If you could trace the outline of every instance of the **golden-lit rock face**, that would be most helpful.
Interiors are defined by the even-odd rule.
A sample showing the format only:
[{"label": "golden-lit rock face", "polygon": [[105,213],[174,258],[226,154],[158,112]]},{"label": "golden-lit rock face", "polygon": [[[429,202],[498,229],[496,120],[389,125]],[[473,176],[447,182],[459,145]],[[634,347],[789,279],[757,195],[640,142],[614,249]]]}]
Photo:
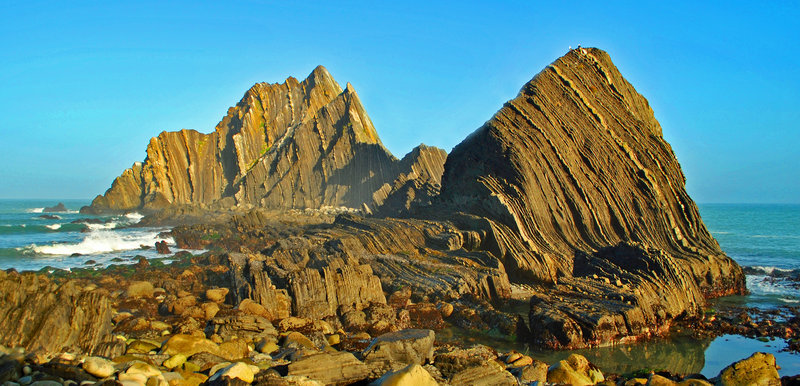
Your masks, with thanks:
[{"label": "golden-lit rock face", "polygon": [[[341,206],[361,208],[362,204],[373,205],[373,194],[386,184],[392,187],[403,165],[384,148],[354,89],[350,84],[343,90],[324,67],[319,66],[302,83],[291,77],[281,84],[258,83],[246,92],[241,101],[229,111],[211,134],[204,134],[191,130],[162,133],[150,141],[144,163],[136,163],[115,180],[107,192],[93,201],[91,209],[97,211],[109,210],[159,209],[175,204],[209,204],[221,202],[228,206],[247,204],[270,208],[319,208],[325,206]],[[445,157],[439,157],[439,164],[433,167],[440,169]],[[435,177],[437,185],[441,175],[440,171]]]}]

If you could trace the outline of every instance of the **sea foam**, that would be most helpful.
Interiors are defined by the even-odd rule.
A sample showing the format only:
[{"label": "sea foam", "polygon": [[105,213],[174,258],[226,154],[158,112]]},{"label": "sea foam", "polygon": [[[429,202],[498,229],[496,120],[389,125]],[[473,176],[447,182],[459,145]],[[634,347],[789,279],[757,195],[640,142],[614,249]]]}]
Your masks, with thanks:
[{"label": "sea foam", "polygon": [[152,246],[156,241],[165,240],[171,245],[175,242],[170,238],[162,238],[158,237],[159,232],[149,232],[125,233],[106,230],[97,230],[89,233],[84,240],[78,243],[58,243],[40,246],[32,245],[30,247],[33,251],[40,254],[55,255],[71,255],[76,253],[83,255],[105,253],[119,251],[140,249],[143,246]]},{"label": "sea foam", "polygon": [[137,212],[126,213],[125,216],[126,218],[133,221],[134,223],[138,223],[144,216]]}]

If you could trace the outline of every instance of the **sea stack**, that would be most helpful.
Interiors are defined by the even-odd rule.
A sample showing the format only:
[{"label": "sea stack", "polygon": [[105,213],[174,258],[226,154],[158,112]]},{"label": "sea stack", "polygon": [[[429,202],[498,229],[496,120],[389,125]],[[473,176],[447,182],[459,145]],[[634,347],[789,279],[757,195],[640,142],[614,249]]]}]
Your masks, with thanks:
[{"label": "sea stack", "polygon": [[[621,75],[606,52],[593,48],[574,49],[548,66],[524,86],[517,97],[507,102],[492,118],[453,149],[446,162],[440,199],[442,205],[489,220],[490,247],[502,261],[513,282],[569,283],[586,297],[610,295],[591,282],[611,283],[619,310],[605,305],[600,312],[574,305],[588,301],[552,302],[549,293],[533,300],[531,320],[546,324],[560,318],[555,347],[576,346],[608,340],[596,331],[604,323],[616,333],[636,335],[640,322],[655,328],[679,315],[696,313],[706,297],[744,292],[744,278],[740,267],[723,253],[702,222],[696,206],[684,189],[685,179],[674,153],[667,143],[648,103]],[[572,333],[593,335],[592,339],[568,336]],[[621,279],[629,274],[637,278],[632,282]]]},{"label": "sea stack", "polygon": [[[95,198],[90,206],[82,209],[83,213],[92,213],[137,210],[151,211],[178,205],[261,207],[275,209],[336,207],[361,208],[365,205],[375,208],[374,193],[382,201],[393,191],[396,180],[412,162],[399,162],[383,145],[353,86],[348,83],[343,90],[325,68],[319,65],[302,83],[291,77],[281,84],[259,83],[250,88],[238,104],[228,110],[227,114],[209,135],[191,130],[161,133],[150,141],[144,162],[137,162],[115,179],[110,189]],[[445,157],[439,156],[435,168],[441,169]],[[438,186],[439,173],[435,179]]]}]

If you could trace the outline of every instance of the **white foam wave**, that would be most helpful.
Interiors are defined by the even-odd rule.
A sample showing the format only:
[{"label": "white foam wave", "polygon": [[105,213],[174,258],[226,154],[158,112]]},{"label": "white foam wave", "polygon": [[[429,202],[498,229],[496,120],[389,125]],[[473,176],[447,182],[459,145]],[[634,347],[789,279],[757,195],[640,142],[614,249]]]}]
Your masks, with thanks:
[{"label": "white foam wave", "polygon": [[786,273],[794,271],[791,269],[780,268],[772,266],[752,266],[752,268],[758,270],[762,271],[768,275],[771,275],[776,272],[782,272]]},{"label": "white foam wave", "polygon": [[114,229],[116,228],[118,224],[117,223],[112,221],[112,222],[97,224],[89,223],[85,224],[90,231],[94,231],[107,230]]},{"label": "white foam wave", "polygon": [[753,295],[767,295],[788,296],[792,296],[796,295],[797,290],[791,287],[786,281],[767,276],[759,275],[748,275],[746,278],[746,284]]},{"label": "white foam wave", "polygon": [[53,224],[49,225],[46,225],[44,226],[52,230],[59,230],[57,229],[61,228],[62,224]]},{"label": "white foam wave", "polygon": [[800,300],[796,299],[787,298],[783,297],[781,297],[780,300],[787,303],[794,303],[792,304],[800,303]]},{"label": "white foam wave", "polygon": [[134,223],[138,223],[144,216],[137,212],[126,213],[125,216],[126,218],[132,220]]},{"label": "white foam wave", "polygon": [[119,251],[140,249],[142,245],[152,246],[156,241],[165,240],[171,245],[175,242],[170,238],[165,238],[158,237],[158,232],[132,233],[125,233],[101,230],[88,233],[84,240],[78,243],[69,243],[46,245],[41,246],[31,245],[32,250],[37,253],[52,255],[71,255],[76,253],[84,255],[95,254]]},{"label": "white foam wave", "polygon": [[30,208],[25,211],[28,213],[42,213],[44,209],[44,207],[39,207],[41,208]]}]

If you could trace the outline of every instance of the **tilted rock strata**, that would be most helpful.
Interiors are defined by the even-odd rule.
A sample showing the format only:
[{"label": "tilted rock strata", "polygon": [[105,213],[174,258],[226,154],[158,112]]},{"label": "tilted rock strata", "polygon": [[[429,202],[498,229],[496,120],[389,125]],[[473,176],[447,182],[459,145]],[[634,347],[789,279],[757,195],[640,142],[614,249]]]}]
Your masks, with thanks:
[{"label": "tilted rock strata", "polygon": [[378,213],[385,216],[396,216],[409,212],[413,206],[423,206],[430,205],[435,197],[439,194],[441,187],[441,179],[447,154],[444,150],[434,147],[427,146],[423,144],[415,148],[402,159],[399,164],[399,175],[391,184],[387,183],[373,194],[374,205],[379,209]]},{"label": "tilted rock strata", "polygon": [[[163,132],[151,140],[147,148],[147,157],[143,163],[138,162],[118,176],[104,195],[98,197],[83,212],[100,212],[107,210],[159,209],[184,204],[229,206],[234,205],[251,205],[269,208],[320,208],[325,206],[360,208],[365,204],[375,207],[373,195],[387,184],[392,186],[401,170],[414,169],[403,173],[420,172],[419,167],[413,168],[406,162],[399,161],[384,148],[370,119],[351,85],[342,90],[325,68],[319,66],[302,83],[291,77],[281,84],[258,83],[246,92],[241,101],[229,111],[211,134],[203,134],[193,130]],[[440,174],[431,178],[439,180],[444,158],[437,157],[438,165],[423,164],[423,170],[437,170]],[[391,192],[377,194],[379,200]]]},{"label": "tilted rock strata", "polygon": [[11,347],[21,346],[29,350],[41,350],[45,352],[52,353],[66,349],[89,354],[106,342],[111,341],[111,311],[109,298],[102,293],[84,290],[71,280],[60,285],[39,274],[0,271],[0,332],[0,344]]},{"label": "tilted rock strata", "polygon": [[505,262],[510,274],[546,282],[573,275],[575,251],[592,252],[624,242],[639,242],[650,248],[660,249],[675,258],[706,263],[712,267],[704,272],[694,272],[699,285],[708,292],[715,288],[735,293],[743,287],[741,272],[734,262],[725,256],[702,222],[695,205],[684,189],[684,177],[670,147],[662,138],[660,126],[646,100],[622,77],[605,52],[597,49],[573,50],[549,66],[532,80],[490,120],[456,147],[448,157],[442,183],[442,200],[464,210],[490,219],[503,235],[518,239],[499,242],[525,250],[507,254]]},{"label": "tilted rock strata", "polygon": [[[742,269],[723,253],[702,222],[695,205],[684,189],[684,177],[669,145],[663,140],[660,127],[647,101],[622,77],[605,52],[597,49],[577,49],[554,62],[532,80],[490,120],[453,149],[446,161],[439,204],[486,219],[483,228],[489,228],[481,248],[489,248],[502,262],[513,281],[558,284],[553,290],[574,293],[574,303],[546,295],[532,302],[531,323],[537,340],[553,347],[574,347],[611,342],[626,336],[642,336],[665,329],[678,316],[698,315],[705,297],[744,292]],[[598,279],[621,284],[593,290]]]},{"label": "tilted rock strata", "polygon": [[[384,293],[408,288],[420,299],[450,300],[468,298],[499,304],[511,297],[511,281],[531,285],[532,340],[557,349],[601,345],[661,333],[677,318],[698,316],[706,297],[743,292],[744,284],[741,268],[724,255],[699,218],[698,210],[685,191],[683,174],[646,100],[621,76],[605,52],[594,49],[574,49],[541,72],[483,126],[458,145],[451,154],[421,146],[398,162],[383,149],[350,86],[344,92],[329,84],[327,73],[316,71],[302,84],[303,95],[312,95],[296,113],[274,114],[275,108],[234,109],[219,127],[235,127],[236,111],[261,111],[266,123],[281,122],[291,125],[286,131],[263,132],[270,149],[263,153],[238,151],[236,162],[226,161],[220,165],[249,165],[225,178],[221,202],[248,203],[260,206],[309,207],[340,204],[399,218],[364,218],[343,213],[331,223],[292,226],[271,222],[265,212],[254,211],[208,228],[181,229],[174,232],[178,244],[205,246],[210,239],[220,239],[215,244],[244,254],[228,261],[232,274],[229,286],[236,302],[250,298],[274,317],[290,315],[314,318],[346,317],[349,324],[359,325],[361,309],[386,304]],[[465,326],[483,326],[474,313],[465,312],[453,319]],[[235,143],[258,143],[261,134],[248,132]],[[411,311],[424,315],[428,306],[423,306]],[[135,185],[118,180],[119,189]],[[141,175],[147,175],[148,161],[144,162]]]}]

